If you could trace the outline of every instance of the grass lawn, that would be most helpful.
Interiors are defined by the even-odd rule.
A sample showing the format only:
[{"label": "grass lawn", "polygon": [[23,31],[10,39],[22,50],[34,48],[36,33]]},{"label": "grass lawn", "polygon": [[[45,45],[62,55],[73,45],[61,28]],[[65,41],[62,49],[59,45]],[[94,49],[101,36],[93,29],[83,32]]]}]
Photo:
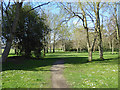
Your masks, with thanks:
[{"label": "grass lawn", "polygon": [[[10,50],[9,54],[10,52],[9,57],[13,56],[17,56],[13,53],[15,53],[14,49],[10,49]],[[4,50],[3,48],[1,51],[0,49],[0,57],[1,57]]]},{"label": "grass lawn", "polygon": [[8,62],[3,64],[2,81],[2,87],[5,88],[50,88],[51,86],[51,76],[50,69],[53,63],[54,62],[60,58],[64,58],[65,62],[65,66],[64,75],[67,81],[71,88],[117,88],[118,86],[118,65],[117,54],[112,54],[108,52],[105,52],[104,55],[105,61],[100,61],[98,60],[99,56],[99,53],[97,52],[93,54],[93,62],[87,63],[87,53],[83,53],[65,52],[60,52],[55,53],[48,53],[45,58],[41,60],[29,59],[22,60],[22,58],[18,60],[22,62],[16,63],[18,62]]},{"label": "grass lawn", "polygon": [[119,54],[116,54],[112,55],[111,53],[107,52],[106,53],[105,51],[104,56],[105,61],[99,61],[99,53],[94,53],[93,56],[93,62],[87,63],[86,64],[87,60],[87,56],[86,58],[87,53],[71,53],[71,55],[75,55],[75,57],[73,58],[69,58],[65,59],[66,63],[65,65],[66,67],[64,71],[65,78],[67,79],[68,83],[69,84],[71,88],[118,88],[118,57],[117,59],[118,55]]},{"label": "grass lawn", "polygon": [[3,64],[3,66],[2,71],[3,69],[2,76],[2,88],[50,88],[51,86],[51,74],[50,69],[53,63],[56,59],[47,58],[47,57],[41,60],[27,59],[26,58],[23,62],[21,59],[22,63],[12,62],[8,62]]}]

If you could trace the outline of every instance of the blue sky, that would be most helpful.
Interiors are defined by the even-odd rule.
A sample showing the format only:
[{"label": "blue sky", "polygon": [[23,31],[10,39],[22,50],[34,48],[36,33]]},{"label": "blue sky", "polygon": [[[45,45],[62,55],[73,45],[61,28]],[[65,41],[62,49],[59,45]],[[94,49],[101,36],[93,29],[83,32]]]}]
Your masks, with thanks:
[{"label": "blue sky", "polygon": [[[49,4],[41,7],[43,9],[43,11],[44,9],[46,14],[48,10],[53,14],[60,14],[60,8],[58,8],[56,4],[54,3],[56,2],[53,2]],[[29,3],[31,3],[33,7],[35,7],[41,4],[46,3],[44,2],[35,2],[40,0],[38,0],[34,1],[36,0],[30,0],[33,1]],[[68,26],[71,26],[72,21],[74,24],[78,21],[78,18],[73,18],[75,19],[71,19],[68,23]],[[101,10],[100,9],[100,13],[102,13],[103,15],[108,17],[109,19],[109,15],[107,11],[108,11],[110,10],[106,10],[106,12],[104,12],[104,15]],[[91,24],[88,25],[91,27],[93,27],[93,24],[92,24],[90,20],[88,23],[91,23]],[[81,25],[82,25],[81,21],[80,20],[78,24]],[[100,15],[101,21],[102,23],[102,18]],[[40,8],[37,8],[38,12]],[[105,16],[104,19],[106,18]],[[112,9],[111,11],[113,11]],[[26,0],[26,2],[27,2],[27,1]],[[25,5],[25,2],[24,3]]]}]

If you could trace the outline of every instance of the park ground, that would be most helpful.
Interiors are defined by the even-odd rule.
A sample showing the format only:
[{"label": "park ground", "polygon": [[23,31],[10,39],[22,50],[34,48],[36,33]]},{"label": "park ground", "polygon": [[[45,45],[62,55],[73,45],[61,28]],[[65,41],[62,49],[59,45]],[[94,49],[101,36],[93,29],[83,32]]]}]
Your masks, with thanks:
[{"label": "park ground", "polygon": [[38,60],[33,58],[25,59],[27,58],[21,57],[12,57],[15,56],[13,52],[12,51],[9,55],[8,62],[4,63],[3,62],[2,69],[2,88],[52,88],[51,77],[51,68],[54,62],[55,62],[60,59],[64,59],[64,66],[65,66],[63,74],[66,80],[66,81],[70,88],[118,88],[118,55],[115,51],[113,55],[111,52],[104,52],[104,61],[99,60],[99,52],[94,52],[93,55],[93,61],[91,62],[87,62],[88,56],[87,58],[88,54],[87,52],[78,53],[74,52],[61,52],[51,53],[47,53],[45,58],[39,59]]}]

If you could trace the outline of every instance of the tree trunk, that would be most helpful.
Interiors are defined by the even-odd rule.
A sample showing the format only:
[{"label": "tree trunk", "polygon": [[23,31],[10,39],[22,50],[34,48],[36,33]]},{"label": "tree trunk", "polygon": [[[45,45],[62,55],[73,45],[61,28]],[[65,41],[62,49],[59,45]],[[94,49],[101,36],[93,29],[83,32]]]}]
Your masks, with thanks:
[{"label": "tree trunk", "polygon": [[66,43],[64,43],[64,53],[66,50]]},{"label": "tree trunk", "polygon": [[53,42],[53,53],[55,53],[55,44]]},{"label": "tree trunk", "polygon": [[81,46],[80,48],[80,53],[81,51]]},{"label": "tree trunk", "polygon": [[16,56],[17,54],[18,56],[18,49],[16,45],[16,44],[15,42],[15,47],[14,48]]},{"label": "tree trunk", "polygon": [[109,43],[110,51],[112,49],[111,42],[110,40]]},{"label": "tree trunk", "polygon": [[[88,61],[92,61],[92,53],[93,49],[96,39],[97,35],[95,36],[94,41],[92,46],[90,45],[89,34],[87,25],[87,21],[85,12],[81,4],[82,3],[78,3],[80,4],[80,7],[82,11],[83,15],[83,20],[82,18],[84,28],[86,31],[87,35],[86,36],[87,40],[88,54]],[[81,19],[81,18],[80,17],[80,19]],[[96,28],[95,29],[96,31]]]},{"label": "tree trunk", "polygon": [[46,52],[45,46],[46,48],[46,41],[45,43],[46,39],[45,40],[46,33],[44,29],[43,36],[44,36],[43,39],[44,48],[43,49],[43,56],[45,56],[45,50]]},{"label": "tree trunk", "polygon": [[119,20],[118,32],[117,30],[118,34],[118,41],[119,45],[118,43],[119,49],[119,56],[118,56],[120,60],[120,28],[119,30],[120,26],[120,22]]},{"label": "tree trunk", "polygon": [[47,54],[49,52],[48,49],[48,45],[47,48]]},{"label": "tree trunk", "polygon": [[54,32],[54,37],[53,48],[53,53],[55,53],[55,34]]},{"label": "tree trunk", "polygon": [[48,45],[49,43],[48,47],[49,45],[50,52],[51,54],[51,32],[49,32],[48,37],[49,41]]},{"label": "tree trunk", "polygon": [[45,48],[44,46],[44,50],[43,53],[44,51],[43,55],[45,56]]},{"label": "tree trunk", "polygon": [[93,52],[97,51],[96,50],[96,45],[94,45]]},{"label": "tree trunk", "polygon": [[[120,2],[118,2],[118,18],[117,31],[118,42],[119,44],[118,45],[119,49],[118,58],[118,65],[120,65]],[[120,68],[119,70],[119,77],[120,75]],[[118,78],[118,81],[120,81],[120,78]],[[120,88],[120,85],[118,85],[118,88]]]},{"label": "tree trunk", "polygon": [[92,50],[90,44],[88,31],[88,28],[86,28],[87,36],[87,41],[88,53],[88,61],[91,62],[92,60]]},{"label": "tree trunk", "polygon": [[[119,33],[119,59],[120,59],[120,33]],[[119,31],[120,32],[120,31]]]},{"label": "tree trunk", "polygon": [[6,45],[6,46],[2,55],[2,61],[5,62],[7,58],[11,48],[12,42],[14,36],[13,33],[15,33],[17,26],[19,18],[19,13],[21,5],[22,7],[22,2],[21,4],[18,2],[17,1],[16,8],[16,12],[14,20],[12,24],[12,28],[10,30],[10,38],[9,39],[11,40],[7,40]]},{"label": "tree trunk", "polygon": [[62,50],[64,51],[64,46],[62,46]]},{"label": "tree trunk", "polygon": [[[101,34],[99,34],[99,55],[101,60],[105,59],[103,57],[103,52],[102,39]],[[101,33],[100,31],[99,33]]]},{"label": "tree trunk", "polygon": [[[48,49],[49,49],[48,46],[48,41],[47,44],[47,51],[46,49],[47,53],[49,52]],[[48,39],[47,38],[47,40],[48,40]]]},{"label": "tree trunk", "polygon": [[105,59],[103,57],[103,51],[102,38],[100,27],[100,23],[99,10],[99,6],[100,2],[97,2],[97,12],[96,16],[97,26],[98,35],[99,41],[98,43],[99,47],[99,55],[101,60]]},{"label": "tree trunk", "polygon": [[88,61],[91,62],[92,60],[92,51],[89,38],[89,32],[88,31],[86,17],[85,19],[85,24],[86,26],[85,27],[87,35],[86,34],[87,41],[88,53]]},{"label": "tree trunk", "polygon": [[62,49],[65,53],[65,44],[62,44]]},{"label": "tree trunk", "polygon": [[114,52],[114,39],[113,37],[112,44],[112,55]]},{"label": "tree trunk", "polygon": [[[118,38],[119,45],[118,46],[119,46],[119,56],[118,55],[119,59],[120,59],[120,2],[118,2],[118,20],[117,20],[117,17],[116,17],[116,24],[117,24],[116,26],[117,26],[117,38]],[[116,15],[117,13],[115,12]],[[116,16],[117,16],[117,15]],[[120,60],[119,60],[120,61]]]},{"label": "tree trunk", "polygon": [[48,52],[50,40],[49,36],[50,37],[49,33],[48,32],[47,39],[47,50],[46,50],[48,54],[49,50]]},{"label": "tree trunk", "polygon": [[51,52],[51,43],[50,45],[50,54]]},{"label": "tree trunk", "polygon": [[64,41],[62,36],[62,49],[65,53],[65,39]]},{"label": "tree trunk", "polygon": [[2,61],[5,62],[7,58],[11,48],[12,40],[10,40],[6,42],[6,46],[2,55]]},{"label": "tree trunk", "polygon": [[15,53],[17,56],[17,51],[15,47],[14,51],[15,49]]},{"label": "tree trunk", "polygon": [[77,47],[77,51],[78,53],[78,49]]},{"label": "tree trunk", "polygon": [[88,48],[88,54],[89,58],[88,56],[88,61],[91,62],[92,60],[92,49],[90,48]]},{"label": "tree trunk", "polygon": [[99,47],[99,52],[100,60],[103,60],[103,50],[101,44]]}]

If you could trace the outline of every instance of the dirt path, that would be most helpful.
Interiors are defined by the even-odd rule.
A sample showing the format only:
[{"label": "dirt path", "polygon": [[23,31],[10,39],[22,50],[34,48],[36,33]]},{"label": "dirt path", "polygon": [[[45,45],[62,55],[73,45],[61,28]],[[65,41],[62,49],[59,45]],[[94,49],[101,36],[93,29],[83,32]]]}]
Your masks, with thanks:
[{"label": "dirt path", "polygon": [[68,88],[68,86],[65,79],[63,75],[64,64],[64,60],[61,59],[61,60],[56,61],[52,67],[51,66],[52,80],[52,88]]}]

